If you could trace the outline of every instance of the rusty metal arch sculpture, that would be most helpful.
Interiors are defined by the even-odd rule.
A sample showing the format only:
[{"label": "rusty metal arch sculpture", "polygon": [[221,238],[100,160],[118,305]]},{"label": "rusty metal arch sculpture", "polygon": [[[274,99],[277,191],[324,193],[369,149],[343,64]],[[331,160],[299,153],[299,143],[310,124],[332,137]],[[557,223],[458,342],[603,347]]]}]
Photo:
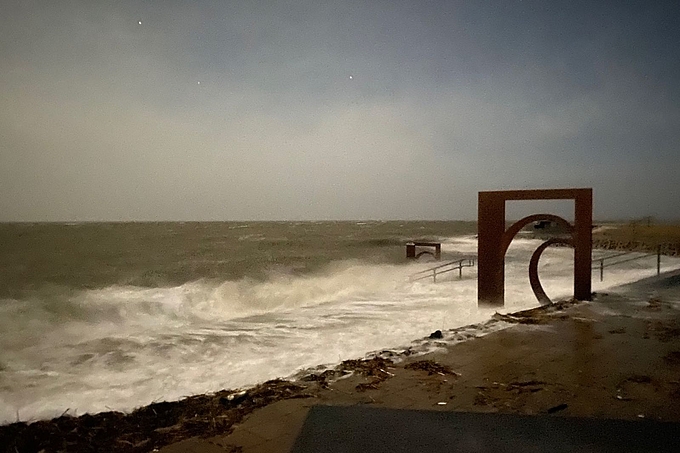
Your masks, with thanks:
[{"label": "rusty metal arch sculpture", "polygon": [[529,271],[529,278],[531,287],[539,302],[544,305],[552,303],[551,299],[546,294],[540,282],[538,274],[538,263],[543,252],[546,248],[554,244],[560,244],[573,246],[573,242],[570,240],[559,238],[551,238],[539,246],[534,252],[530,260]]},{"label": "rusty metal arch sculpture", "polygon": [[[533,221],[550,220],[564,226],[571,235],[571,240],[553,238],[538,247],[532,256],[529,268],[531,286],[540,303],[551,303],[538,279],[538,264],[541,254],[548,246],[559,243],[574,247],[574,297],[581,300],[590,300],[591,296],[592,207],[592,189],[559,189],[479,192],[478,226],[478,304],[489,306],[504,306],[504,262],[505,254],[512,240],[521,228]],[[506,230],[505,225],[505,203],[509,200],[554,200],[556,199],[573,199],[575,208],[574,226],[561,217],[550,214],[542,214],[530,215],[516,222]]]},{"label": "rusty metal arch sculpture", "polygon": [[516,222],[505,231],[503,235],[502,246],[502,254],[505,255],[510,244],[518,232],[525,226],[531,223],[543,220],[548,220],[556,223],[564,227],[568,233],[573,234],[574,227],[571,223],[559,216],[550,214],[535,214],[523,218]]},{"label": "rusty metal arch sculpture", "polygon": [[[552,303],[551,299],[546,294],[540,282],[538,274],[538,263],[541,255],[545,249],[551,245],[556,244],[573,245],[573,241],[560,238],[552,238],[539,246],[532,255],[529,268],[529,280],[534,294],[541,304],[548,304]],[[531,223],[543,220],[548,220],[564,227],[568,233],[573,235],[574,228],[573,225],[563,218],[559,216],[551,214],[535,214],[523,218],[516,222],[505,231],[503,235],[502,246],[502,253],[504,257],[512,241],[519,231],[525,226]]]}]

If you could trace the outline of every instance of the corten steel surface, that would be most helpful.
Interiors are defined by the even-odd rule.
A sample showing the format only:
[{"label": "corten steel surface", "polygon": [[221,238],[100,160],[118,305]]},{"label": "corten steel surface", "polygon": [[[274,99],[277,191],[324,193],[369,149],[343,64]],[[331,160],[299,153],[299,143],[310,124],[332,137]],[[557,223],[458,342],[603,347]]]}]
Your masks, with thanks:
[{"label": "corten steel surface", "polygon": [[[541,220],[549,220],[564,226],[571,235],[571,240],[558,240],[552,239],[542,245],[535,251],[530,264],[530,281],[535,294],[543,304],[550,301],[540,285],[537,270],[538,261],[543,250],[553,243],[565,243],[574,246],[574,298],[581,300],[591,300],[592,204],[592,188],[578,188],[576,189],[561,189],[494,191],[479,192],[478,203],[478,305],[504,306],[504,259],[506,251],[515,235],[527,224]],[[573,199],[575,203],[575,218],[573,226],[561,217],[549,214],[536,214],[521,219],[506,230],[505,225],[505,206],[507,200],[557,200],[559,199]]]}]

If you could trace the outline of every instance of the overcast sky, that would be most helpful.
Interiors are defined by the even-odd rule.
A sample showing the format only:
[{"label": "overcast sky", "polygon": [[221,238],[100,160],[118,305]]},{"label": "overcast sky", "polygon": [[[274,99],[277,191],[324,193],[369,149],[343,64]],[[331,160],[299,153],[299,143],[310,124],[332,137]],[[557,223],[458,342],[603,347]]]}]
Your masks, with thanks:
[{"label": "overcast sky", "polygon": [[562,187],[594,187],[596,218],[680,217],[680,1],[650,1],[377,1],[189,1],[3,0],[0,27],[0,221],[85,220],[422,219],[475,219],[478,190]]}]

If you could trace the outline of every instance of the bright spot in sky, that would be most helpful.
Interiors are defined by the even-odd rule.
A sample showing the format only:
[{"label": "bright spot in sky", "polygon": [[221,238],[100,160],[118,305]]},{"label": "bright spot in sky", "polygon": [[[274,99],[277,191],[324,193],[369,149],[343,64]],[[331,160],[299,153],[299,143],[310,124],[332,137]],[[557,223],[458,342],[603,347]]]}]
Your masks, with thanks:
[{"label": "bright spot in sky", "polygon": [[202,83],[199,81],[196,83],[199,85]]},{"label": "bright spot in sky", "polygon": [[142,23],[142,21],[138,21],[138,24],[141,25]]},{"label": "bright spot in sky", "polygon": [[349,79],[352,80],[353,78],[352,74],[351,76],[350,74]]}]

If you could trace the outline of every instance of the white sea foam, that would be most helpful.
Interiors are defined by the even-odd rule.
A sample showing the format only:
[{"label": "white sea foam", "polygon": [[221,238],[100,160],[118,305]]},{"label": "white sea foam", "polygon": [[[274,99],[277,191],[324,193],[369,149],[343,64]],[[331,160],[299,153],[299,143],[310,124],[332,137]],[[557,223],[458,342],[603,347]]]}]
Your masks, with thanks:
[{"label": "white sea foam", "polygon": [[[363,356],[370,351],[406,346],[438,329],[443,330],[488,320],[493,311],[476,309],[476,268],[464,268],[462,280],[456,272],[442,275],[436,284],[426,280],[409,282],[408,275],[433,264],[373,265],[355,261],[335,263],[316,275],[300,276],[275,274],[265,281],[197,281],[170,288],[146,288],[122,286],[54,295],[37,294],[33,300],[4,301],[0,306],[0,422],[53,417],[69,409],[71,414],[109,410],[128,410],[157,400],[172,400],[193,394],[252,385],[271,378],[289,376],[297,370]],[[513,242],[506,258],[506,311],[536,306],[528,281],[527,260],[539,242],[520,238]],[[558,247],[545,252],[538,270],[547,293],[553,298],[568,297],[572,290],[572,250]],[[592,288],[598,291],[655,274],[654,257],[606,269],[603,283],[595,271]],[[444,241],[444,254],[459,256],[476,253],[475,238],[452,238]],[[680,260],[663,257],[663,271],[680,267]]]}]

